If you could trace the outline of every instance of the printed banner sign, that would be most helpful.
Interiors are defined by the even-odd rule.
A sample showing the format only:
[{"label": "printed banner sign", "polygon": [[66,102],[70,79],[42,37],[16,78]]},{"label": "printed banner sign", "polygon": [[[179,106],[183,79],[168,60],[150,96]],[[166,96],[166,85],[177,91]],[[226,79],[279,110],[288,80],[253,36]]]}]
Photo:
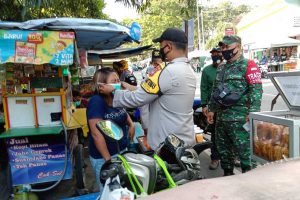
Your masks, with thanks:
[{"label": "printed banner sign", "polygon": [[[9,155],[9,160],[11,168],[12,178],[13,185],[29,184],[55,181],[59,180],[63,173],[65,157],[66,155],[64,141],[63,137],[55,135],[48,135],[50,136],[36,137],[25,137],[11,138],[6,141],[8,149]],[[72,179],[72,171],[70,154],[68,154],[67,168],[63,179]]]},{"label": "printed banner sign", "polygon": [[0,30],[0,64],[5,63],[16,63],[37,64],[37,65],[49,63],[54,65],[61,66],[69,65],[73,64],[74,46],[74,42],[75,34],[72,32],[65,32],[43,31],[12,30]]}]

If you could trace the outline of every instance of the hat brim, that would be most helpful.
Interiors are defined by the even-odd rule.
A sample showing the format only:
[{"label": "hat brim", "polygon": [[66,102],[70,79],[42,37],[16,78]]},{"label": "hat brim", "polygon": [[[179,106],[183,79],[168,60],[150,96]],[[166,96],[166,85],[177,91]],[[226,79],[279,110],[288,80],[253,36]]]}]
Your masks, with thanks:
[{"label": "hat brim", "polygon": [[218,44],[219,47],[221,47],[227,44],[222,41],[221,40]]},{"label": "hat brim", "polygon": [[159,43],[162,42],[162,38],[161,37],[151,40],[155,43]]}]

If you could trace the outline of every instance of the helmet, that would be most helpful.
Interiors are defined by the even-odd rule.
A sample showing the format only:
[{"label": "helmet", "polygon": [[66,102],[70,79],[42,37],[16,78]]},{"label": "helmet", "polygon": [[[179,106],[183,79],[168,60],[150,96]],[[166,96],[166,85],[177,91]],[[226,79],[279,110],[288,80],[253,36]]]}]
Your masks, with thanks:
[{"label": "helmet", "polygon": [[195,170],[200,171],[200,160],[198,155],[196,151],[192,148],[186,148],[183,153],[180,159],[184,165],[185,165],[188,170]]}]

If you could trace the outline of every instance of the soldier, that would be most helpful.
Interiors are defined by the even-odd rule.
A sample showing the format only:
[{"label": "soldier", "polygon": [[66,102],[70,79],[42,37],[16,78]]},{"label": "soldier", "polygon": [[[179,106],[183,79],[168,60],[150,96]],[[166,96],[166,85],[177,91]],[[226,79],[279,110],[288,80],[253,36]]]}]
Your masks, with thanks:
[{"label": "soldier", "polygon": [[208,106],[209,111],[207,115],[209,124],[214,122],[214,112],[218,113],[216,121],[216,141],[217,147],[221,161],[221,166],[224,171],[224,176],[233,175],[234,163],[234,149],[241,162],[242,173],[245,173],[251,169],[250,146],[250,135],[244,128],[247,123],[249,123],[249,113],[260,111],[262,92],[261,76],[260,71],[254,61],[245,59],[242,54],[241,43],[241,39],[237,36],[232,35],[228,36],[225,36],[219,44],[221,48],[223,57],[227,60],[226,64],[222,65],[218,68],[212,96]]},{"label": "soldier", "polygon": [[[210,51],[212,60],[213,60],[213,64],[210,65],[204,68],[202,73],[201,80],[201,100],[203,108],[202,111],[205,116],[207,115],[208,109],[207,104],[210,99],[213,87],[214,82],[216,77],[217,68],[222,64],[223,58],[221,53],[221,49],[219,47],[215,47],[217,48],[214,48]],[[215,123],[208,126],[207,131],[212,133],[211,134],[211,139],[212,143],[211,152],[211,162],[209,166],[209,169],[214,170],[218,168],[219,164],[219,157],[217,151],[215,140]]]}]

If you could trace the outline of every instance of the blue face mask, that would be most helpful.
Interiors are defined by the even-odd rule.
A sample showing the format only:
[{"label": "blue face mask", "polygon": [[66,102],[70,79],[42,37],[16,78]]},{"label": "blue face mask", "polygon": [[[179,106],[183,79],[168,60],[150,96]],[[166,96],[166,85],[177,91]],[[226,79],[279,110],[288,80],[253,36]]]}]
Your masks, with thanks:
[{"label": "blue face mask", "polygon": [[108,84],[113,86],[115,90],[120,90],[121,88],[121,83],[117,83],[113,84]]},{"label": "blue face mask", "polygon": [[[121,83],[117,83],[113,84],[108,84],[113,86],[115,90],[121,90]],[[114,90],[113,93],[114,95]]]}]

